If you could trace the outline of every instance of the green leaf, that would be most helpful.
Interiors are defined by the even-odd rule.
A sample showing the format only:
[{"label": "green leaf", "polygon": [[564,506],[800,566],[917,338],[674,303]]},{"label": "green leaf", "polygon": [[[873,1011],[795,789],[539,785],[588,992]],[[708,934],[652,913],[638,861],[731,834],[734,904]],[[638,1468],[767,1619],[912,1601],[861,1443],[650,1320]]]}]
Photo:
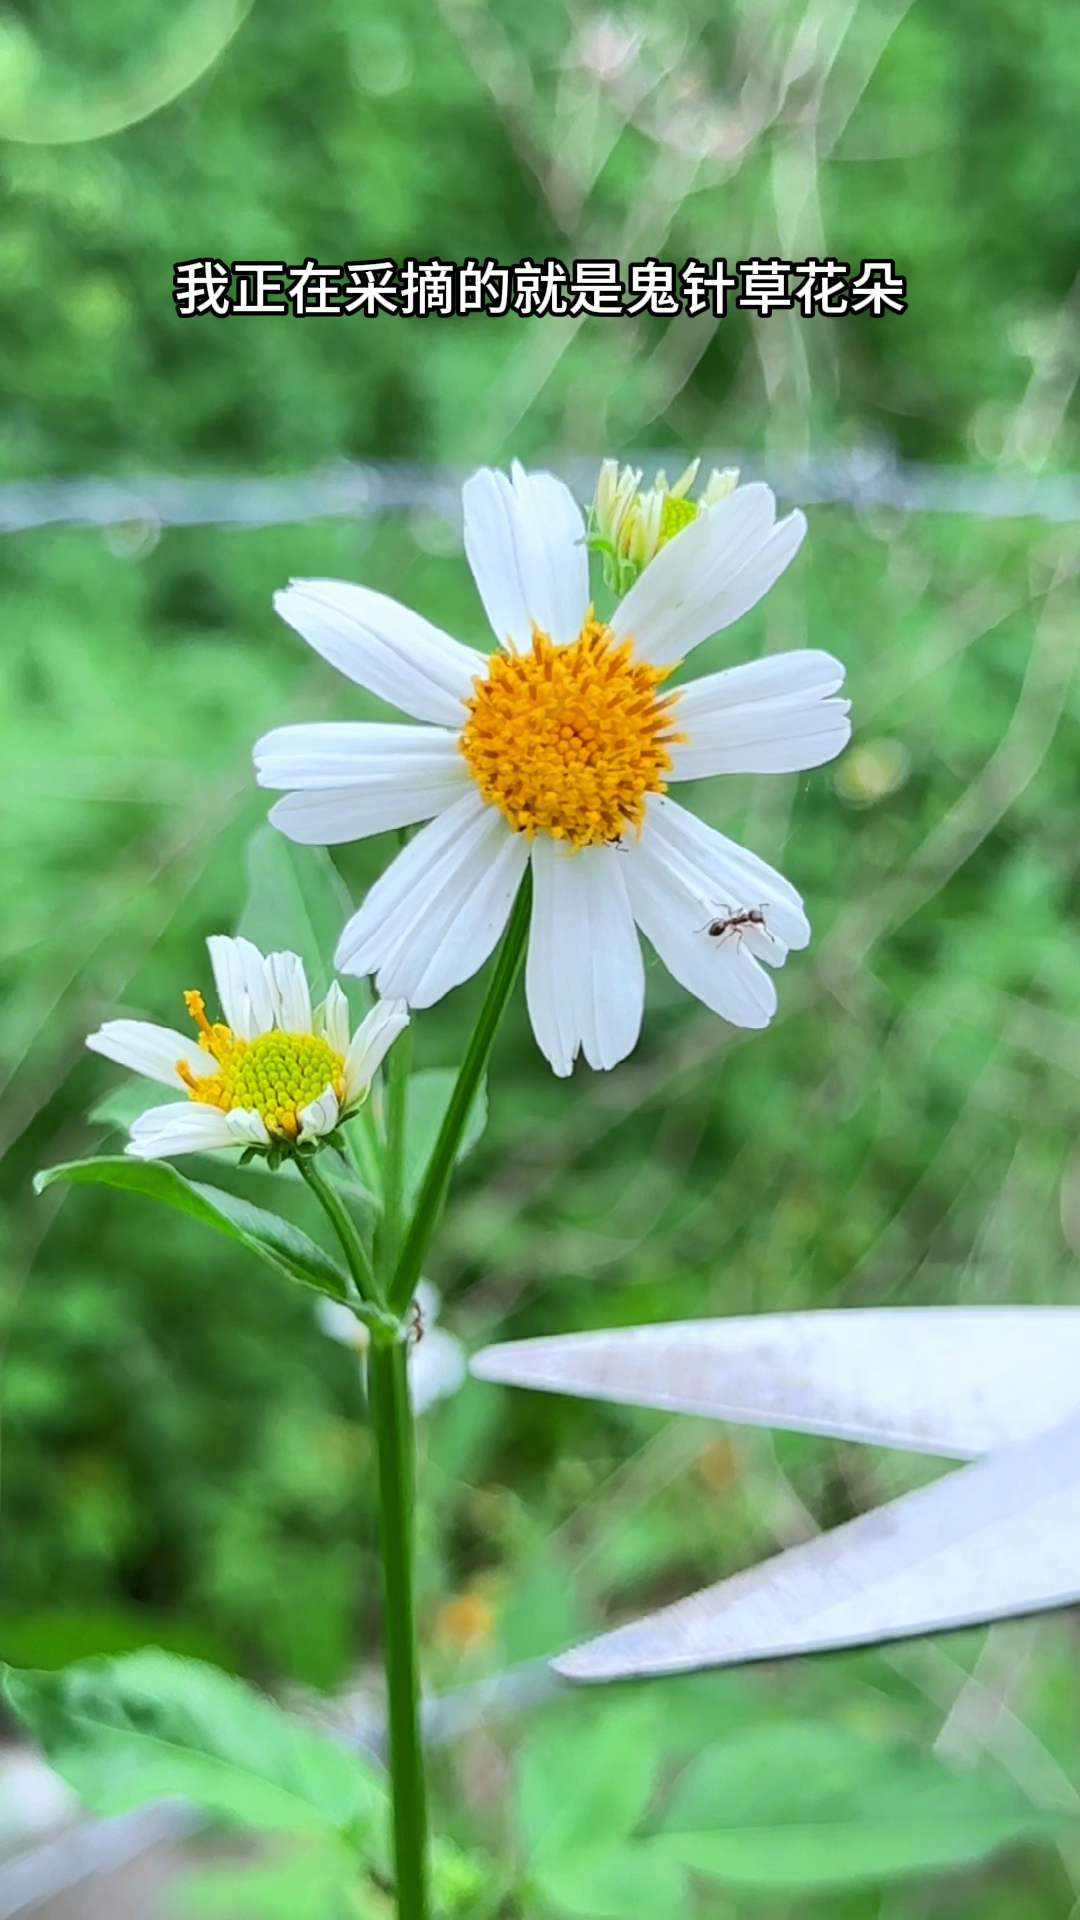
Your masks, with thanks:
[{"label": "green leaf", "polygon": [[95,1813],[116,1814],[158,1798],[173,1796],[248,1826],[269,1829],[349,1831],[361,1839],[383,1819],[385,1799],[381,1778],[356,1756],[315,1731],[292,1720],[252,1688],[210,1666],[148,1649],[113,1660],[94,1660],[55,1673],[5,1670],[4,1691],[12,1709],[38,1738],[51,1765]]},{"label": "green leaf", "polygon": [[1050,1838],[1069,1816],[1033,1806],[1005,1776],[986,1770],[958,1772],[929,1755],[886,1746],[843,1729],[818,1724],[788,1723],[753,1729],[701,1753],[678,1782],[656,1842],[685,1867],[733,1884],[766,1888],[806,1888],[908,1876],[979,1861],[999,1847],[1028,1837]]},{"label": "green leaf", "polygon": [[[340,934],[353,909],[347,889],[326,849],[296,844],[267,824],[253,832],[246,847],[247,897],[236,932],[267,952],[284,948],[296,952],[304,962],[314,1001],[321,1000],[332,979],[332,959]],[[358,1017],[370,1004],[370,996],[356,981],[346,980],[341,983],[350,996],[350,1006]]]},{"label": "green leaf", "polygon": [[[417,1198],[424,1173],[449,1103],[457,1075],[456,1070],[448,1068],[422,1069],[411,1075],[408,1082],[406,1103],[404,1179],[404,1197],[406,1209],[411,1208]],[[488,1116],[486,1080],[481,1080],[462,1135],[457,1155],[459,1162],[474,1147],[484,1132]]]},{"label": "green leaf", "polygon": [[529,1734],[518,1772],[517,1808],[519,1829],[535,1865],[627,1836],[640,1821],[651,1796],[657,1763],[652,1704],[641,1694],[630,1702],[607,1706],[584,1721],[578,1714],[535,1727]]},{"label": "green leaf", "polygon": [[547,1859],[534,1868],[534,1878],[546,1901],[569,1914],[587,1916],[589,1920],[663,1920],[684,1913],[683,1875],[679,1864],[655,1844],[646,1840],[599,1845]]},{"label": "green leaf", "polygon": [[169,1162],[143,1161],[125,1156],[92,1158],[60,1165],[38,1172],[33,1185],[38,1193],[58,1181],[99,1184],[152,1197],[193,1217],[235,1241],[278,1270],[338,1301],[349,1298],[349,1280],[334,1260],[296,1226],[215,1187],[189,1181]]}]

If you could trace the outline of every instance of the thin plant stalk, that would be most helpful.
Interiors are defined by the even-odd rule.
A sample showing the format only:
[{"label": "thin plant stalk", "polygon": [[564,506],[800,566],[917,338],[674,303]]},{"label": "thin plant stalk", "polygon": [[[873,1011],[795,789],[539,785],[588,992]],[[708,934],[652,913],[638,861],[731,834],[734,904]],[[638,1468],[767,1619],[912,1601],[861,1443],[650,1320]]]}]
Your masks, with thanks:
[{"label": "thin plant stalk", "polygon": [[369,1255],[353,1219],[333,1183],[325,1176],[314,1155],[297,1155],[296,1163],[302,1176],[318,1200],[331,1223],[344,1253],[351,1277],[363,1301],[378,1306],[382,1304]]},{"label": "thin plant stalk", "polygon": [[384,1216],[376,1243],[378,1278],[347,1207],[312,1159],[300,1160],[301,1172],[333,1225],[359,1294],[385,1313],[373,1325],[368,1362],[369,1397],[378,1468],[384,1611],[384,1641],[395,1873],[398,1920],[429,1920],[426,1791],[420,1733],[414,1582],[415,1526],[415,1433],[407,1367],[409,1329],[404,1319],[442,1209],[463,1133],[524,953],[532,902],[528,872],[514,905],[486,995],[423,1178],[415,1208],[402,1243],[401,1226],[408,1057],[398,1040],[387,1066],[387,1134],[384,1179]]},{"label": "thin plant stalk", "polygon": [[371,1345],[368,1369],[369,1394],[378,1465],[384,1609],[383,1622],[395,1872],[398,1920],[426,1920],[429,1913],[426,1793],[419,1720],[419,1679],[415,1623],[414,1580],[414,1495],[415,1449],[413,1418],[408,1386],[406,1345],[401,1340],[393,1345]]},{"label": "thin plant stalk", "polygon": [[498,1026],[517,977],[525,949],[531,908],[531,869],[527,868],[512,911],[481,1011],[471,1037],[425,1173],[397,1264],[387,1291],[387,1303],[395,1312],[403,1312],[411,1301],[427,1250],[439,1220],[462,1138],[482,1076],[486,1068]]}]

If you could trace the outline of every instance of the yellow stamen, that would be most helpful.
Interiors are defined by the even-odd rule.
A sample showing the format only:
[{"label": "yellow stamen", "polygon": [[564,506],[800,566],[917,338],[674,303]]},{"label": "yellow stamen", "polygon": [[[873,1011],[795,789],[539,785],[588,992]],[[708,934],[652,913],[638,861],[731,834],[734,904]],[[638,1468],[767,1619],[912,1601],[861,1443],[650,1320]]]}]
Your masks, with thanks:
[{"label": "yellow stamen", "polygon": [[670,712],[679,694],[657,697],[657,690],[669,672],[632,659],[630,640],[617,641],[611,631],[593,618],[591,611],[576,641],[562,647],[535,628],[530,652],[492,654],[486,677],[476,678],[459,744],[483,798],[498,807],[511,826],[532,839],[539,830],[576,848],[615,841],[629,825],[641,825],[646,794],[665,791],[662,775],[672,767],[668,746],[684,737],[670,729]]},{"label": "yellow stamen", "polygon": [[236,1036],[227,1025],[209,1023],[202,995],[193,989],[184,994],[185,1003],[200,1032],[200,1043],[217,1064],[217,1071],[200,1077],[184,1060],[175,1066],[192,1099],[228,1112],[236,1108],[259,1112],[272,1138],[295,1139],[301,1128],[300,1112],[331,1086],[339,1102],[344,1101],[344,1060],[323,1038],[309,1033],[292,1034],[273,1030],[248,1040]]}]

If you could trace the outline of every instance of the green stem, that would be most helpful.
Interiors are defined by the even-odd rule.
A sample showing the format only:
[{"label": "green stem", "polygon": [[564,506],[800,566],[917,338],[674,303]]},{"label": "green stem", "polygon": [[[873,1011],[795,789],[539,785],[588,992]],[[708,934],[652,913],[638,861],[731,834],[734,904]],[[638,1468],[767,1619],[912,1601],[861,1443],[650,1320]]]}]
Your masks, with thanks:
[{"label": "green stem", "polygon": [[[368,1389],[377,1458],[384,1612],[384,1646],[398,1920],[428,1920],[426,1797],[419,1725],[419,1684],[414,1605],[414,1428],[407,1373],[406,1328],[376,1303],[372,1307],[372,1339],[368,1355]],[[370,1283],[370,1266],[355,1226],[340,1198],[310,1156],[299,1161],[302,1174],[335,1228],[358,1291]]]},{"label": "green stem", "polygon": [[369,1398],[377,1448],[384,1603],[384,1655],[386,1678],[395,1870],[398,1920],[428,1920],[426,1795],[419,1723],[419,1684],[414,1611],[414,1432],[407,1378],[407,1346],[401,1341],[392,1346],[372,1346],[369,1357]]},{"label": "green stem", "polygon": [[475,1029],[471,1037],[429,1161],[397,1265],[387,1290],[387,1303],[394,1312],[403,1312],[410,1302],[445,1199],[462,1135],[480,1082],[488,1061],[497,1028],[519,970],[528,932],[531,903],[531,870],[526,869]]},{"label": "green stem", "polygon": [[351,1276],[361,1297],[365,1302],[380,1305],[379,1293],[370,1260],[354,1221],[333,1185],[321,1171],[313,1154],[297,1154],[296,1163],[302,1176],[315,1195],[334,1228],[345,1255]]}]

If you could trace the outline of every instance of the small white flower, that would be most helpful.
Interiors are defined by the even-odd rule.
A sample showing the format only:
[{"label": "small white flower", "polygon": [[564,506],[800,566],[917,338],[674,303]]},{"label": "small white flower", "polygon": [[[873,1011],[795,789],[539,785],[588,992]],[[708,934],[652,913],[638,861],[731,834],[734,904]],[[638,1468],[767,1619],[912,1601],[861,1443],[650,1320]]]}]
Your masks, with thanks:
[{"label": "small white flower", "polygon": [[[451,1396],[459,1390],[468,1375],[464,1347],[451,1333],[436,1325],[441,1303],[437,1289],[428,1280],[420,1279],[414,1298],[416,1330],[408,1348],[407,1374],[413,1410],[418,1416],[440,1399]],[[369,1332],[347,1305],[320,1296],[315,1305],[316,1320],[323,1332],[365,1356],[369,1345]]]},{"label": "small white flower", "polygon": [[566,487],[549,474],[527,474],[515,463],[511,477],[484,469],[464,489],[466,554],[499,645],[489,657],[463,645],[393,600],[356,584],[298,580],[274,599],[278,611],[328,662],[423,725],[342,722],[285,726],[263,737],[254,748],[259,782],[289,792],[271,810],[272,823],[300,843],[333,844],[430,821],[397,856],[344,929],[335,957],[339,971],[376,976],[380,992],[426,1008],[481,968],[499,940],[529,861],[534,883],[525,990],[536,1040],[557,1073],[569,1074],[579,1049],[594,1068],[611,1068],[634,1048],[645,1002],[639,927],[679,982],[734,1025],[761,1028],[775,1011],[776,992],[767,972],[810,938],[800,896],[782,876],[668,798],[667,783],[724,773],[789,772],[828,762],[849,739],[848,703],[836,697],[844,667],[817,649],[774,655],[661,691],[674,666],[700,642],[735,621],[759,600],[794,557],[806,528],[800,511],[778,522],[768,486],[746,485],[705,508],[663,545],[605,625],[592,617],[583,516]]},{"label": "small white flower", "polygon": [[347,999],[336,981],[314,1013],[303,962],[290,951],[264,955],[248,940],[214,936],[207,941],[224,1023],[209,1022],[201,992],[186,991],[184,1001],[198,1029],[197,1037],[138,1020],[107,1021],[86,1043],[91,1049],[151,1079],[186,1092],[188,1098],[148,1109],[134,1122],[126,1152],[144,1160],[231,1147],[317,1142],[360,1105],[390,1045],[409,1021],[404,1001],[382,999],[351,1036]]}]

